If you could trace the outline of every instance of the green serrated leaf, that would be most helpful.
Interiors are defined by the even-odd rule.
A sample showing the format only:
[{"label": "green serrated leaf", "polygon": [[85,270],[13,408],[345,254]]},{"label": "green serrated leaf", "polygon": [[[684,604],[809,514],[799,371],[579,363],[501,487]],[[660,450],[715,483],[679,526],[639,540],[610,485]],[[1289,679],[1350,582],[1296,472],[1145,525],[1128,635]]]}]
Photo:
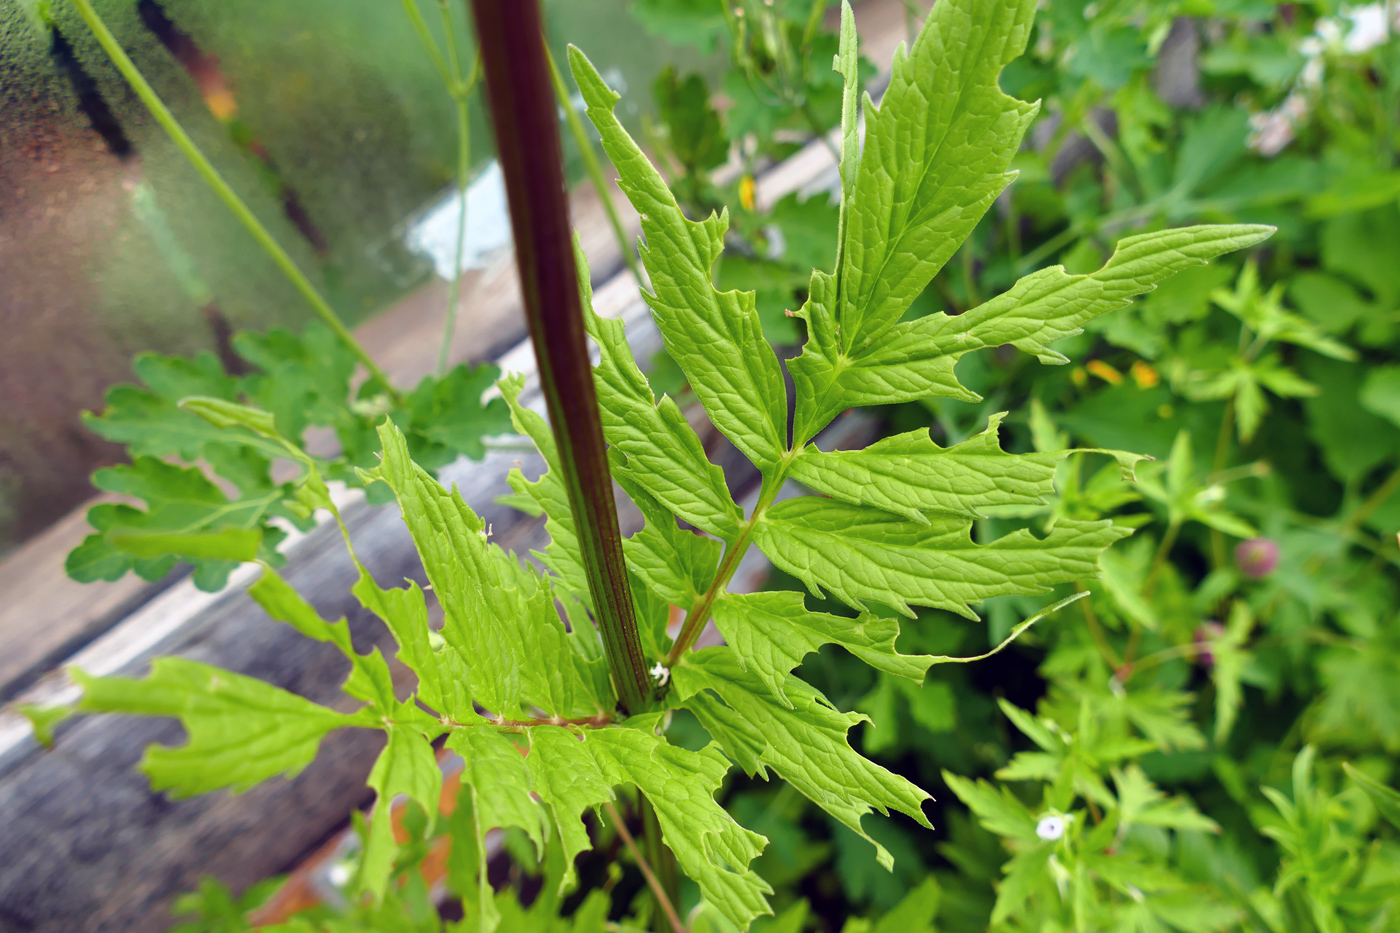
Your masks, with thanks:
[{"label": "green serrated leaf", "polygon": [[519,395],[524,385],[524,376],[514,375],[502,379],[499,384],[516,431],[530,438],[546,463],[546,471],[535,481],[526,480],[519,467],[513,467],[508,476],[508,481],[517,494],[530,497],[546,517],[545,528],[551,541],[537,557],[562,581],[564,588],[587,604],[591,603],[577,532],[574,524],[553,435],[543,417],[519,404]]},{"label": "green serrated leaf", "polygon": [[515,628],[516,616],[503,610],[518,603],[518,594],[505,594],[516,573],[504,555],[488,546],[484,524],[454,489],[450,492],[410,459],[404,435],[387,422],[379,431],[385,457],[380,467],[368,475],[384,481],[393,491],[437,599],[444,609],[444,637],[460,651],[466,662],[475,699],[492,712],[511,715],[519,708],[521,671],[526,663]]},{"label": "green serrated leaf", "polygon": [[645,526],[624,541],[624,552],[629,570],[641,578],[651,591],[670,605],[690,609],[713,584],[722,548],[720,541],[681,528],[673,515],[644,489],[637,485],[628,471],[618,468],[619,455],[609,454],[614,477],[645,518]]},{"label": "green serrated leaf", "polygon": [[917,523],[927,523],[924,513],[929,511],[978,517],[980,508],[991,506],[1044,504],[1054,492],[1055,467],[1068,451],[1014,455],[1002,451],[999,441],[1000,422],[1006,413],[991,415],[987,430],[953,447],[940,448],[924,429],[885,438],[860,450],[823,452],[809,444],[793,462],[790,476],[817,491],[852,504],[871,506],[901,515]]},{"label": "green serrated leaf", "polygon": [[972,543],[968,520],[934,515],[927,524],[912,522],[881,512],[828,499],[805,497],[787,500],[771,508],[754,527],[754,542],[775,564],[804,582],[815,594],[825,589],[854,608],[864,609],[863,599],[871,599],[913,618],[911,604],[949,610],[976,619],[968,604],[1003,594],[1046,594],[1050,585],[1089,578],[1096,574],[1098,554],[1131,531],[1106,522],[1059,521],[1051,534],[1039,539],[1026,530],[1016,531],[984,546]]},{"label": "green serrated leaf", "polygon": [[265,568],[261,577],[248,590],[249,595],[273,618],[287,623],[308,638],[336,645],[351,664],[351,672],[343,688],[348,695],[373,705],[384,715],[393,715],[398,704],[395,698],[391,674],[379,650],[375,648],[367,655],[360,655],[354,649],[347,621],[343,618],[333,623],[325,622],[319,614],[297,591],[272,569]]},{"label": "green serrated leaf", "polygon": [[[1132,297],[1151,291],[1156,283],[1181,270],[1204,263],[1224,253],[1248,247],[1272,235],[1271,227],[1239,225],[1190,227],[1143,234],[1124,239],[1104,267],[1096,273],[1072,277],[1056,266],[1025,277],[1005,293],[953,318],[940,313],[891,327],[844,363],[832,355],[823,356],[813,343],[792,366],[799,393],[798,417],[803,426],[800,437],[809,437],[839,411],[855,405],[882,404],[939,396],[976,400],[977,396],[961,386],[954,374],[954,365],[966,352],[1009,343],[1050,363],[1066,362],[1049,344],[1080,332],[1086,322],[1126,305]],[[834,315],[835,291],[831,278],[815,274],[807,314],[815,338],[822,333],[822,315]]]},{"label": "green serrated leaf", "polygon": [[354,431],[360,419],[347,406],[358,361],[346,343],[321,323],[313,321],[299,334],[283,328],[275,328],[263,333],[239,333],[232,340],[238,355],[257,368],[243,379],[240,388],[243,394],[273,416],[278,434],[298,442],[308,426],[314,424],[334,427],[344,444],[347,431]]},{"label": "green serrated leaf", "polygon": [[[674,670],[675,688],[683,706],[692,710],[716,739],[751,774],[765,775],[768,767],[838,820],[876,845],[878,860],[889,870],[894,857],[862,829],[861,818],[872,810],[898,809],[930,829],[920,805],[929,795],[909,782],[862,757],[849,746],[847,732],[865,716],[836,712],[816,690],[790,674],[782,688],[791,705],[786,707],[754,672],[741,667],[731,648],[709,648],[689,656]],[[702,693],[710,689],[725,706]]]},{"label": "green serrated leaf", "polygon": [[533,844],[537,858],[543,855],[549,828],[546,813],[531,795],[531,777],[523,750],[508,736],[485,727],[454,730],[447,739],[447,747],[461,755],[465,763],[462,781],[471,789],[478,857],[480,928],[483,932],[494,930],[500,916],[484,869],[487,859],[484,836],[493,828],[515,827],[524,831]]},{"label": "green serrated leaf", "polygon": [[16,710],[30,723],[36,741],[46,749],[52,749],[54,742],[54,731],[55,727],[75,714],[78,708],[74,705],[52,706],[41,706],[33,704],[20,704]]},{"label": "green serrated leaf", "polygon": [[1139,765],[1132,764],[1123,769],[1114,769],[1112,773],[1117,791],[1120,822],[1125,826],[1134,824],[1203,832],[1218,832],[1220,828],[1214,821],[1202,815],[1187,801],[1181,798],[1169,798],[1156,788]]},{"label": "green serrated leaf", "polygon": [[443,778],[431,745],[420,731],[393,724],[387,728],[388,741],[370,772],[367,783],[377,795],[354,887],[357,892],[370,894],[376,902],[384,898],[397,848],[393,832],[392,803],[397,795],[404,795],[421,806],[427,818],[425,834],[430,834],[436,822]]},{"label": "green serrated leaf", "polygon": [[972,780],[944,771],[943,776],[950,789],[978,818],[985,827],[1000,836],[1032,843],[1039,841],[1036,832],[1036,819],[1020,800],[1005,787],[999,788],[984,780]]},{"label": "green serrated leaf", "polygon": [[734,661],[762,681],[784,707],[793,708],[784,688],[790,674],[808,654],[827,644],[838,644],[874,668],[915,681],[922,681],[934,657],[901,655],[894,647],[900,624],[895,620],[866,613],[855,619],[808,611],[800,593],[779,591],[741,595],[727,594],[716,600],[713,613],[714,623],[734,651]]},{"label": "green serrated leaf", "polygon": [[576,655],[557,613],[552,588],[535,571],[522,567],[505,551],[488,543],[483,522],[467,505],[455,488],[450,493],[409,457],[405,436],[390,422],[379,429],[384,455],[380,468],[364,475],[384,481],[394,492],[437,599],[444,609],[443,636],[465,664],[474,700],[498,716],[515,718],[532,705],[564,718],[587,717],[613,705],[612,697],[598,696],[573,659]]},{"label": "green serrated leaf", "polygon": [[656,810],[666,845],[671,849],[684,873],[698,884],[703,897],[742,930],[756,917],[771,912],[764,897],[772,889],[747,866],[762,850],[766,839],[739,826],[713,798],[728,769],[728,763],[714,744],[696,753],[672,745],[653,733],[659,718],[656,714],[628,719],[628,726],[585,730],[575,736],[555,727],[537,727],[530,730],[532,736],[531,769],[542,778],[535,788],[560,818],[561,836],[569,841],[569,851],[582,840],[576,818],[581,809],[613,799],[611,787],[621,784],[636,785]]},{"label": "green serrated leaf", "polygon": [[1035,0],[953,0],[936,5],[906,56],[896,52],[889,85],[877,110],[867,96],[865,140],[848,215],[840,276],[840,348],[852,354],[894,324],[971,231],[999,193],[1015,177],[1006,171],[1038,106],[1017,101],[1002,93],[996,83],[1001,69],[1024,50],[1034,18]]},{"label": "green serrated leaf", "polygon": [[673,513],[719,537],[733,541],[738,535],[743,515],[729,493],[722,470],[708,460],[702,444],[675,401],[666,395],[657,404],[647,381],[635,362],[620,320],[600,317],[594,312],[586,258],[575,243],[586,329],[600,350],[600,360],[594,371],[601,414],[608,443],[624,456],[613,464],[615,473],[643,488]]},{"label": "green serrated leaf", "polygon": [[240,561],[275,558],[275,546],[285,534],[263,525],[271,514],[287,514],[282,505],[287,489],[273,485],[232,500],[197,468],[184,468],[144,455],[130,464],[102,469],[93,474],[94,485],[103,490],[145,500],[149,508],[144,511],[129,505],[106,503],[90,508],[87,518],[97,532],[67,556],[66,571],[79,582],[116,579],[133,570],[146,579],[159,579],[180,559],[195,564],[197,584],[210,591],[220,589]]},{"label": "green serrated leaf", "polygon": [[360,576],[351,591],[364,607],[380,618],[390,630],[399,646],[397,657],[418,676],[417,697],[440,714],[458,722],[471,722],[476,715],[472,706],[469,668],[455,647],[445,644],[439,649],[434,649],[425,596],[415,581],[410,581],[408,588],[385,589],[380,587],[361,565]]},{"label": "green serrated leaf", "polygon": [[480,460],[486,453],[483,438],[509,432],[512,420],[502,399],[493,399],[483,405],[482,397],[495,383],[501,372],[495,365],[483,364],[474,367],[459,365],[440,377],[426,377],[408,397],[408,428],[433,445],[438,445],[451,452],[445,459],[450,460],[460,455]]},{"label": "green serrated leaf", "polygon": [[[226,375],[219,361],[211,354],[202,354],[190,360],[147,353],[139,355],[132,366],[147,388],[119,384],[107,392],[105,410],[99,415],[85,414],[84,423],[105,439],[126,445],[131,456],[165,457],[174,454],[189,462],[205,458],[218,469],[237,447],[250,447],[267,459],[284,455],[280,446],[243,428],[224,429],[178,407],[179,400],[195,395],[237,401],[238,381]],[[237,483],[239,476],[223,474]]]},{"label": "green serrated leaf", "polygon": [[78,707],[85,712],[112,712],[177,717],[190,735],[187,744],[178,747],[150,746],[140,764],[155,790],[170,790],[174,796],[189,796],[229,787],[236,794],[276,775],[294,776],[314,759],[323,736],[345,726],[377,726],[377,720],[365,711],[351,715],[332,710],[259,680],[182,658],[166,657],[153,660],[151,673],[143,680],[115,677],[94,677],[74,668],[69,672],[85,693]]},{"label": "green serrated leaf", "polygon": [[722,251],[728,212],[697,223],[685,218],[661,176],[618,122],[611,109],[621,97],[608,87],[581,51],[570,46],[569,55],[574,77],[588,106],[587,114],[601,135],[603,145],[620,176],[619,185],[641,217],[645,244],[640,251],[653,291],[643,294],[651,307],[670,357],[681,367],[713,423],[760,469],[774,469],[786,446],[787,407],[784,381],[775,353],[764,338],[752,293],[716,292],[711,283],[711,267]]},{"label": "green serrated leaf", "polygon": [[1342,765],[1347,774],[1369,797],[1380,815],[1394,826],[1400,829],[1400,793],[1374,779],[1348,762]]}]

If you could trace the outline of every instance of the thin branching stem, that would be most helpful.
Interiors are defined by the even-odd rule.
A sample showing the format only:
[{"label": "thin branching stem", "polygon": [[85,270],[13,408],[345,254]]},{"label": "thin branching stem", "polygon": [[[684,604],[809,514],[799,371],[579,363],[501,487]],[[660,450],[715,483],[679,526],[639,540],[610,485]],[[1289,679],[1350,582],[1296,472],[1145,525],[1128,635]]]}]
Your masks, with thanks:
[{"label": "thin branching stem", "polygon": [[753,528],[774,501],[784,482],[795,450],[801,449],[795,446],[781,460],[774,477],[766,482],[753,512],[741,528],[740,533],[734,541],[726,546],[726,550],[713,582],[689,612],[665,661],[667,667],[674,666],[694,645],[710,616],[715,601],[725,590],[751,544]]},{"label": "thin branching stem", "polygon": [[226,181],[195,143],[128,56],[88,0],[71,0],[80,15],[114,65],[181,152],[225,205],[243,225],[311,307],[314,313],[328,326],[397,404],[405,404],[401,394],[291,257]]},{"label": "thin branching stem", "polygon": [[[1114,671],[1121,667],[1122,662],[1107,640],[1106,635],[1094,609],[1090,598],[1084,598],[1079,601],[1080,606],[1092,638],[1101,655]],[[1079,583],[1075,585],[1079,592],[1088,592],[1088,588],[1083,583]]]},{"label": "thin branching stem", "polygon": [[470,73],[464,82],[459,82],[454,97],[458,129],[458,191],[459,213],[454,254],[453,275],[449,285],[443,335],[441,339],[437,369],[440,376],[446,373],[450,362],[450,353],[454,338],[460,298],[462,269],[468,218],[468,184],[470,172],[470,134],[469,101],[481,74],[481,60],[479,54]]},{"label": "thin branching stem", "polygon": [[417,4],[417,0],[401,0],[404,10],[420,42],[439,75],[444,85],[450,89],[454,81],[453,75],[435,41]]},{"label": "thin branching stem", "polygon": [[1368,518],[1384,504],[1400,487],[1400,468],[1397,468],[1360,506],[1345,519],[1338,531],[1339,536],[1344,540],[1349,540]]},{"label": "thin branching stem", "polygon": [[640,850],[621,815],[613,804],[605,801],[603,805],[620,836],[631,853],[674,933],[686,933],[686,929],[679,917],[673,904],[647,860]]}]

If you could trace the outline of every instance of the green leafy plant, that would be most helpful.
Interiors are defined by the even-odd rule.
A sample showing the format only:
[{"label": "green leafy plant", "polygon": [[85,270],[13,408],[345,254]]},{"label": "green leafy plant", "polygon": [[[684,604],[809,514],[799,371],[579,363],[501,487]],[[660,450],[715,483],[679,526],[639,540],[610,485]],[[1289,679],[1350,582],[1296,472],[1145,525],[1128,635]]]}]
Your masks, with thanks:
[{"label": "green leafy plant", "polygon": [[[134,363],[143,385],[120,385],[108,390],[105,411],[84,417],[87,426],[108,440],[124,444],[133,462],[96,471],[93,480],[98,489],[144,500],[147,509],[117,503],[92,506],[87,518],[96,531],[68,556],[67,572],[78,581],[114,580],[131,571],[148,580],[159,579],[180,560],[194,564],[196,585],[210,591],[221,589],[237,562],[258,558],[276,565],[284,561],[276,547],[286,536],[276,519],[306,528],[311,514],[295,502],[293,484],[273,478],[273,465],[288,450],[238,423],[213,423],[182,407],[181,400],[194,396],[262,404],[283,437],[304,452],[307,429],[316,425],[334,430],[340,453],[321,459],[326,476],[360,486],[354,468],[371,466],[379,450],[373,426],[387,416],[404,429],[418,461],[434,471],[461,456],[483,457],[485,437],[510,432],[505,404],[498,399],[482,405],[482,396],[500,372],[493,366],[457,367],[442,377],[425,377],[412,392],[394,397],[372,379],[353,387],[357,359],[333,334],[313,323],[301,336],[284,330],[236,336],[234,346],[249,371],[234,377],[208,352],[192,359],[143,354]],[[238,490],[234,496],[197,466],[180,467],[169,459],[205,465]],[[383,502],[384,494],[371,488],[370,495]]]},{"label": "green leafy plant", "polygon": [[[270,411],[282,435],[304,452],[304,431],[313,425],[333,429],[340,446],[339,455],[327,461],[327,476],[354,483],[356,466],[366,466],[375,453],[374,423],[386,414],[407,432],[419,461],[433,470],[461,456],[484,456],[483,437],[506,430],[505,407],[497,400],[482,405],[481,397],[500,373],[494,366],[446,367],[456,313],[458,280],[453,280],[437,373],[407,393],[394,385],[301,270],[207,159],[121,48],[88,0],[73,0],[80,14],[122,75],[190,163],[305,298],[320,321],[299,335],[283,330],[236,336],[232,349],[243,372],[232,373],[210,352],[191,359],[142,354],[133,365],[144,386],[120,385],[108,390],[104,412],[85,416],[87,426],[106,439],[125,445],[132,463],[98,470],[93,479],[97,489],[144,501],[148,508],[106,503],[90,508],[87,519],[95,530],[67,559],[66,570],[77,581],[117,580],[130,571],[147,580],[158,580],[182,560],[193,565],[195,585],[211,592],[222,588],[236,564],[256,558],[280,565],[277,545],[287,536],[278,519],[305,530],[311,514],[290,499],[292,486],[271,477],[272,461],[286,451],[237,423],[210,423],[180,408],[181,399],[191,396],[250,401]],[[465,224],[465,185],[470,146],[465,107],[476,77],[462,78],[452,24],[443,4],[450,67],[432,41],[414,2],[404,4],[458,105],[459,177]],[[197,466],[177,467],[169,459],[204,465],[238,492],[233,496]],[[357,366],[369,376],[356,386]]]},{"label": "green leafy plant", "polygon": [[[384,656],[356,652],[343,619],[329,624],[275,572],[269,554],[250,594],[273,617],[342,651],[351,670],[343,689],[360,707],[342,713],[257,680],[181,658],[158,658],[146,679],[90,677],[76,670],[84,710],[178,717],[190,736],[185,746],[150,748],[141,766],[156,788],[178,794],[242,789],[309,764],[323,736],[341,727],[383,730],[388,741],[368,780],[380,801],[366,830],[353,893],[383,904],[398,859],[387,802],[403,794],[423,810],[423,835],[434,832],[442,777],[430,744],[439,739],[463,757],[470,844],[477,857],[472,909],[481,930],[506,916],[481,871],[490,829],[518,829],[540,860],[556,839],[561,857],[555,892],[575,884],[574,857],[591,846],[581,815],[613,804],[620,786],[637,789],[667,850],[720,921],[742,929],[769,910],[770,885],[751,867],[767,840],[739,824],[713,797],[735,764],[752,777],[775,773],[893,866],[894,856],[863,820],[872,811],[899,810],[927,828],[926,791],[855,752],[846,735],[859,721],[793,672],[809,653],[836,644],[883,675],[920,682],[933,666],[976,658],[898,652],[899,615],[916,619],[915,606],[976,620],[972,604],[1012,597],[1038,597],[1095,575],[1100,554],[1132,528],[1070,509],[1036,532],[1024,526],[974,544],[973,527],[988,511],[1037,507],[1053,494],[1056,466],[1072,455],[1111,454],[1128,473],[1138,456],[1103,450],[1004,452],[995,415],[975,437],[941,448],[923,428],[852,451],[823,451],[813,441],[833,418],[851,406],[978,398],[954,373],[960,358],[1007,344],[1051,364],[1068,360],[1050,346],[1181,270],[1264,240],[1271,228],[1243,225],[1163,230],[1126,238],[1103,268],[1084,275],[1046,268],[959,315],[910,316],[911,307],[1015,175],[1008,170],[1037,108],[1004,94],[997,77],[1024,49],[1036,14],[1033,0],[941,0],[909,50],[898,54],[881,107],[864,100],[865,146],[858,145],[859,69],[852,12],[845,6],[836,72],[842,80],[841,200],[832,269],[813,271],[800,319],[808,333],[802,354],[787,365],[796,390],[791,406],[778,357],[764,335],[753,294],[715,289],[710,271],[723,250],[727,213],[693,221],[611,111],[618,99],[579,50],[569,50],[574,76],[627,196],[642,217],[649,304],[666,346],[711,421],[763,475],[754,507],[741,510],[674,400],[656,397],[631,355],[621,323],[593,315],[585,263],[578,257],[582,323],[601,355],[593,374],[610,474],[644,514],[646,527],[609,552],[610,490],[601,447],[589,448],[589,421],[545,420],[522,404],[519,376],[498,382],[516,430],[532,439],[548,467],[535,481],[513,473],[512,487],[546,516],[550,542],[536,568],[490,542],[480,517],[432,476],[433,452],[391,415],[377,426],[381,463],[353,471],[359,483],[393,492],[445,619],[434,632],[422,588],[383,588],[360,563],[355,597],[388,626],[418,684],[410,699],[397,699]],[[298,414],[260,410],[255,381],[242,391],[148,394],[172,411],[242,439],[239,449],[293,461],[300,471],[271,504],[303,519],[318,509],[339,517],[326,483],[353,463],[328,464],[306,453],[295,434]],[[856,617],[812,610],[799,593],[736,594],[727,590],[742,557],[753,546],[816,595],[830,593]],[[583,352],[531,317],[547,403],[580,402],[561,387],[575,376],[556,354]],[[1114,799],[1123,826],[1160,811],[1199,821],[1128,770]],[[1175,698],[1141,698],[1118,717],[1170,744],[1181,739]],[[527,239],[521,263],[558,283],[558,260]],[[693,749],[667,737],[683,710],[709,737]],[[711,619],[728,644],[692,651]],[[258,556],[236,529],[214,528],[221,542],[240,540],[242,560]],[[1077,596],[1021,620],[1002,645]],[[686,613],[674,640],[665,628],[671,605]],[[492,82],[492,49],[486,53],[489,91],[506,99],[513,89]],[[497,106],[498,135],[508,162],[509,124]],[[821,494],[782,498],[790,480]],[[120,533],[110,543],[130,547],[138,533]],[[675,899],[658,883],[658,904]]]}]

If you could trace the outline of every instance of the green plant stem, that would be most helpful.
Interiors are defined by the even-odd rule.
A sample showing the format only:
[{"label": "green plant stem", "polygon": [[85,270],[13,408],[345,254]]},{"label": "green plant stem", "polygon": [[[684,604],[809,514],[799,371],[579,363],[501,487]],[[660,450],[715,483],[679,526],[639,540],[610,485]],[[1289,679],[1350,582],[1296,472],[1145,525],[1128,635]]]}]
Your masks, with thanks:
[{"label": "green plant stem", "polygon": [[[637,845],[622,816],[611,802],[605,801],[603,805],[621,838],[632,855],[652,892],[658,906],[658,914],[664,917],[673,933],[687,933],[676,911],[673,901]],[[654,812],[639,794],[639,799],[648,811]],[[648,832],[646,836],[651,849],[652,834]]]},{"label": "green plant stem", "polygon": [[[1235,400],[1232,395],[1227,401],[1222,418],[1213,461],[1213,473],[1218,474],[1223,471],[1228,458],[1230,443],[1234,425]],[[1213,564],[1218,568],[1225,566],[1227,560],[1224,536],[1218,529],[1212,528],[1210,534]]]},{"label": "green plant stem", "polygon": [[1339,535],[1345,540],[1350,539],[1367,519],[1387,501],[1400,487],[1400,468],[1397,468],[1363,503],[1344,520],[1339,530]]},{"label": "green plant stem", "polygon": [[[801,43],[801,49],[804,56],[808,54],[822,23],[823,16],[828,5],[827,0],[812,0],[807,19],[804,26]],[[905,0],[906,4],[913,0]]]},{"label": "green plant stem", "polygon": [[1177,658],[1191,657],[1205,651],[1211,650],[1210,643],[1198,644],[1190,642],[1170,647],[1146,656],[1135,663],[1130,664],[1119,682],[1125,682],[1138,673]]},{"label": "green plant stem", "polygon": [[[1109,665],[1111,669],[1117,670],[1123,665],[1121,660],[1108,642],[1104,631],[1092,606],[1091,598],[1087,597],[1079,600],[1080,606],[1092,638],[1101,655]],[[1080,592],[1088,592],[1088,588],[1081,583],[1077,583],[1075,588]]]},{"label": "green plant stem", "polygon": [[233,190],[194,142],[127,55],[88,0],[70,0],[115,66],[181,152],[226,206],[239,220],[310,305],[315,314],[327,325],[364,366],[372,378],[382,384],[396,404],[404,405],[404,398],[290,256]]},{"label": "green plant stem", "polygon": [[[642,821],[648,859],[653,867],[660,890],[655,894],[659,909],[673,925],[681,922],[676,915],[675,905],[680,905],[680,874],[674,853],[665,845],[659,819],[655,809],[646,796],[638,792],[638,808]],[[661,923],[654,924],[660,932]]]},{"label": "green plant stem", "polygon": [[1179,518],[1169,522],[1167,529],[1154,556],[1143,590],[1144,597],[1150,597],[1154,592],[1161,572],[1165,564],[1169,553],[1176,540],[1181,524]]},{"label": "green plant stem", "polygon": [[1044,242],[1024,255],[1015,267],[1017,275],[1023,275],[1030,271],[1039,267],[1043,260],[1071,243],[1082,235],[1082,229],[1077,225],[1072,225]]},{"label": "green plant stem", "polygon": [[[1170,522],[1154,556],[1143,590],[1143,598],[1150,598],[1155,590],[1160,574],[1164,567],[1170,551],[1175,542],[1182,522],[1178,519]],[[1122,682],[1131,675],[1136,655],[1141,643],[1143,627],[1137,624],[1133,629],[1123,656],[1123,662],[1115,676]]]},{"label": "green plant stem", "polygon": [[447,373],[450,363],[450,353],[454,338],[460,298],[463,255],[466,233],[468,206],[468,177],[470,169],[470,137],[468,103],[466,97],[458,97],[455,102],[458,127],[458,192],[459,214],[454,254],[453,275],[449,282],[443,332],[440,343],[436,372],[440,378]]},{"label": "green plant stem", "polygon": [[454,83],[454,78],[417,5],[417,0],[402,0],[402,6],[419,40],[430,60],[439,74],[445,86],[451,89]]},{"label": "green plant stem", "polygon": [[592,185],[605,212],[623,260],[639,285],[644,283],[634,244],[630,242],[610,193],[610,186],[603,172],[592,141],[572,104],[567,85],[547,44],[547,39],[541,38],[545,43],[545,51],[556,98],[565,115],[565,121],[583,160]]},{"label": "green plant stem", "polygon": [[1115,175],[1124,183],[1128,184],[1136,197],[1141,198],[1142,193],[1138,179],[1130,163],[1119,146],[1101,127],[1090,110],[1079,122],[1080,129],[1104,158]]},{"label": "green plant stem", "polygon": [[753,512],[743,525],[736,540],[727,546],[713,583],[687,614],[685,622],[664,662],[667,667],[673,667],[694,644],[708,620],[715,601],[724,591],[751,544],[753,528],[774,501],[784,482],[794,454],[801,447],[794,447],[785,454],[774,477],[766,482]]},{"label": "green plant stem", "polygon": [[979,291],[976,284],[975,267],[975,258],[973,254],[972,239],[970,236],[963,244],[959,252],[965,280],[967,304],[970,309],[980,304]]},{"label": "green plant stem", "polygon": [[554,94],[542,37],[544,28],[537,0],[470,0],[511,218],[524,309],[538,365],[539,377],[593,605],[614,687],[625,712],[638,713],[649,707],[654,692],[641,644],[619,527],[582,311]]}]

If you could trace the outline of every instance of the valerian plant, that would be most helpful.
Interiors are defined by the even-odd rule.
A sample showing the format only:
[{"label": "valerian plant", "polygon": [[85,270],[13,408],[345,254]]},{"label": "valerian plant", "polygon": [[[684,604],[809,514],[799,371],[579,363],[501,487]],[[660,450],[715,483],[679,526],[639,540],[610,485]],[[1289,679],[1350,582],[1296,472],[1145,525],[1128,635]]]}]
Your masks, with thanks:
[{"label": "valerian plant", "polygon": [[[591,844],[582,816],[617,799],[618,787],[635,787],[653,807],[663,841],[710,908],[741,930],[768,911],[769,884],[749,867],[767,841],[728,814],[713,797],[734,764],[753,776],[774,773],[852,831],[870,840],[886,869],[894,857],[867,833],[864,816],[898,810],[927,828],[926,791],[856,753],[846,733],[865,717],[840,710],[793,672],[810,651],[835,643],[883,674],[920,683],[932,665],[972,659],[898,653],[899,620],[925,606],[976,619],[972,605],[999,595],[1038,595],[1095,575],[1100,554],[1131,530],[1107,520],[1061,514],[1042,537],[1025,529],[975,544],[971,528],[984,509],[1036,506],[1053,494],[1056,465],[1079,450],[1007,454],[998,443],[998,415],[979,436],[943,449],[923,430],[887,438],[861,450],[824,451],[813,442],[831,419],[852,406],[974,396],[954,374],[964,354],[1009,344],[1050,364],[1067,361],[1050,346],[1179,270],[1264,240],[1270,227],[1205,225],[1126,238],[1102,270],[1082,276],[1046,268],[964,314],[902,318],[1014,176],[1007,170],[1037,109],[1000,91],[997,75],[1024,50],[1035,13],[1035,0],[940,0],[909,50],[899,50],[881,107],[859,100],[857,44],[850,6],[844,6],[836,70],[843,80],[840,219],[833,269],[812,272],[808,302],[796,313],[808,332],[802,354],[787,365],[796,393],[790,404],[780,360],[763,335],[752,293],[717,291],[710,272],[723,249],[728,214],[688,220],[660,175],[612,114],[618,98],[578,49],[569,50],[572,71],[625,194],[642,217],[648,303],[668,351],[713,423],[763,474],[756,505],[741,509],[674,400],[655,397],[617,322],[594,315],[581,255],[579,280],[587,330],[600,353],[594,379],[612,474],[647,522],[623,544],[640,647],[653,673],[649,696],[619,704],[629,672],[615,667],[596,585],[561,435],[521,401],[522,377],[498,382],[516,430],[532,438],[547,466],[538,480],[512,473],[514,490],[546,516],[550,542],[533,565],[491,542],[481,517],[415,459],[409,435],[390,418],[377,427],[383,460],[357,477],[393,491],[444,618],[433,631],[423,587],[384,588],[361,564],[353,594],[389,627],[418,686],[409,699],[397,699],[385,657],[355,652],[344,621],[327,622],[268,565],[249,593],[273,617],[342,651],[351,669],[343,690],[359,706],[347,712],[319,705],[263,682],[182,658],[159,658],[144,680],[73,675],[84,688],[81,710],[179,717],[190,737],[183,747],[152,747],[141,764],[155,788],[181,794],[239,790],[307,766],[324,736],[341,727],[381,730],[388,740],[368,779],[377,796],[354,889],[374,902],[386,897],[397,854],[387,801],[405,794],[435,823],[442,778],[431,744],[440,739],[461,758],[478,869],[473,909],[483,931],[500,919],[483,869],[486,833],[501,826],[524,832],[538,855],[560,846],[556,891],[575,885],[574,858]],[[247,432],[301,465],[289,508],[335,512],[324,466],[283,435],[279,417],[226,398],[189,397],[180,409],[215,425]],[[800,593],[732,594],[730,580],[751,546],[817,594],[830,593],[859,614],[853,619],[810,610]],[[1179,812],[1126,770],[1115,801],[1137,813]],[[713,739],[697,751],[670,742],[665,728],[676,710],[691,712]],[[693,650],[711,620],[727,644]],[[674,639],[666,628],[672,605],[686,614]],[[791,481],[821,494],[782,498]],[[1109,451],[1129,473],[1136,456]]]}]

